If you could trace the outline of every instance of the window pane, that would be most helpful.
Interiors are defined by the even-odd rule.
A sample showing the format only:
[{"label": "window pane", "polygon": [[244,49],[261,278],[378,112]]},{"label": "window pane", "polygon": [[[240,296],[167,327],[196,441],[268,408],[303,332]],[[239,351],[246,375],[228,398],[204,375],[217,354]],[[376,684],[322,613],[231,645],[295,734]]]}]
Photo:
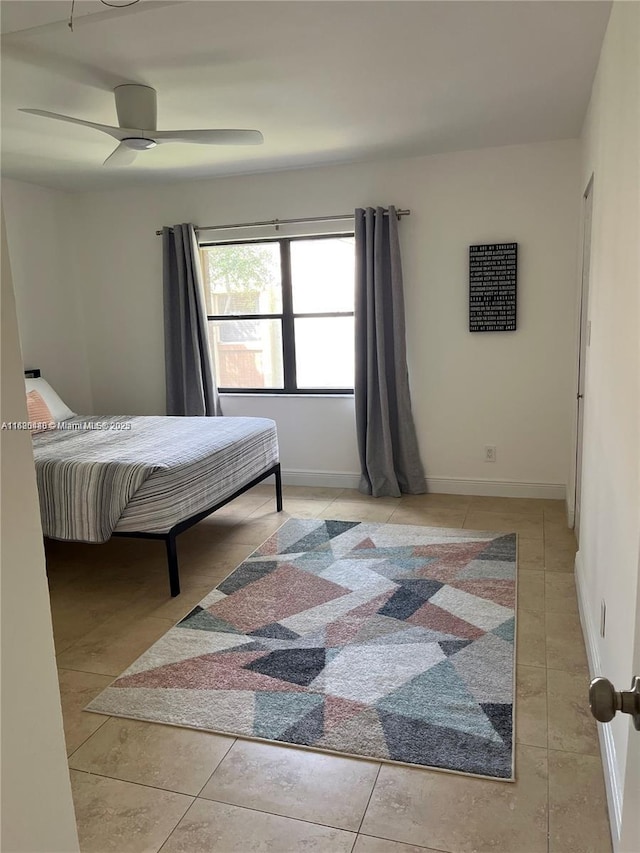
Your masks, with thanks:
[{"label": "window pane", "polygon": [[277,243],[253,243],[251,244],[214,246],[202,248],[202,260],[207,314],[214,315],[259,313],[264,314],[282,313],[282,299],[280,265],[280,249]]},{"label": "window pane", "polygon": [[354,317],[338,317],[336,318],[295,318],[295,322],[297,388],[354,388]]},{"label": "window pane", "polygon": [[355,243],[353,237],[333,237],[335,238],[291,241],[291,264],[294,313],[343,312],[352,312],[354,308]]},{"label": "window pane", "polygon": [[225,320],[209,321],[209,335],[215,367],[217,386],[231,388],[283,388],[282,326],[280,320]]}]

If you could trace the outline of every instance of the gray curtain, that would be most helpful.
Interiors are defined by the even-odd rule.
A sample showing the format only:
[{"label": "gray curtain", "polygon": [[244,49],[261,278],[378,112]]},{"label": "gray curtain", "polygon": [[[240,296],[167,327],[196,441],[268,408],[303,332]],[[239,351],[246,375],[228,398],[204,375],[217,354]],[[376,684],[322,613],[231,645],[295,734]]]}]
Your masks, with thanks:
[{"label": "gray curtain", "polygon": [[215,382],[207,332],[207,320],[198,246],[194,227],[190,224],[179,224],[170,228],[164,226],[162,235],[163,250],[164,320],[165,346],[166,403],[167,415],[202,416],[221,415],[219,399]]},{"label": "gray curtain", "polygon": [[395,208],[389,207],[387,216],[383,207],[355,210],[356,274],[355,301],[355,344],[356,348],[355,389],[356,426],[361,468],[360,492],[375,496],[398,496],[402,493],[418,494],[426,492],[424,471],[419,453],[411,406],[406,357],[403,286],[398,233],[398,220]]}]

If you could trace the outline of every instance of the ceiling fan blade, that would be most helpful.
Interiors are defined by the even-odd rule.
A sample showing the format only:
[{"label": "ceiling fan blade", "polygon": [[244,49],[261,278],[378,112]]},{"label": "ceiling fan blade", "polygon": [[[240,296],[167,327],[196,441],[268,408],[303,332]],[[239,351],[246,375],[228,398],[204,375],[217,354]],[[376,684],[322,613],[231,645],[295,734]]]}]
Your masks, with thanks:
[{"label": "ceiling fan blade", "polygon": [[137,156],[138,152],[124,144],[120,143],[108,157],[104,162],[103,165],[107,166],[124,166],[129,165],[134,162]]},{"label": "ceiling fan blade", "polygon": [[157,144],[172,142],[177,142],[216,145],[258,145],[263,143],[263,134],[256,130],[228,129],[216,129],[212,130],[156,131],[150,134]]},{"label": "ceiling fan blade", "polygon": [[129,137],[133,135],[139,135],[136,131],[104,125],[42,110],[21,108],[19,111],[30,114],[58,120],[92,128],[108,134],[118,140]]}]

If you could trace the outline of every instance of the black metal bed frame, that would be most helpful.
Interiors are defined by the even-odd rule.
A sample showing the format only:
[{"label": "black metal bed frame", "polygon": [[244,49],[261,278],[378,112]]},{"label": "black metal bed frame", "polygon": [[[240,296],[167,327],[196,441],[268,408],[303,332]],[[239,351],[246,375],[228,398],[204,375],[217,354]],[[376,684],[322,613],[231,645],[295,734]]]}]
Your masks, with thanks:
[{"label": "black metal bed frame", "polygon": [[239,496],[252,488],[271,475],[275,475],[276,511],[281,512],[283,508],[281,470],[281,465],[278,463],[271,468],[252,480],[234,493],[216,504],[176,524],[167,533],[135,532],[113,532],[113,536],[132,538],[139,538],[160,540],[165,541],[171,597],[177,597],[180,593],[180,583],[176,541],[176,537]]},{"label": "black metal bed frame", "polygon": [[[271,475],[275,476],[276,508],[279,513],[283,510],[281,469],[281,463],[277,463],[272,467],[264,472],[223,500],[208,508],[176,524],[167,533],[135,532],[113,532],[113,536],[132,538],[139,538],[160,540],[165,541],[171,596],[175,597],[180,594],[180,583],[176,541],[177,536],[255,486]],[[40,378],[41,374],[38,368],[24,369],[25,378]]]}]

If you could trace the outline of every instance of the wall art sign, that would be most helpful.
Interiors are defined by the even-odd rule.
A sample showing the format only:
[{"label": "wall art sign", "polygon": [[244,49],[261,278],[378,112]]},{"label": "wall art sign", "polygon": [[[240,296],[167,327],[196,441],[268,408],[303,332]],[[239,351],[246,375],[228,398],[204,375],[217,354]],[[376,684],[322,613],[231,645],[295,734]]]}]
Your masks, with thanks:
[{"label": "wall art sign", "polygon": [[469,246],[469,332],[479,332],[516,331],[517,303],[517,243],[496,243],[492,244],[473,245]]}]

